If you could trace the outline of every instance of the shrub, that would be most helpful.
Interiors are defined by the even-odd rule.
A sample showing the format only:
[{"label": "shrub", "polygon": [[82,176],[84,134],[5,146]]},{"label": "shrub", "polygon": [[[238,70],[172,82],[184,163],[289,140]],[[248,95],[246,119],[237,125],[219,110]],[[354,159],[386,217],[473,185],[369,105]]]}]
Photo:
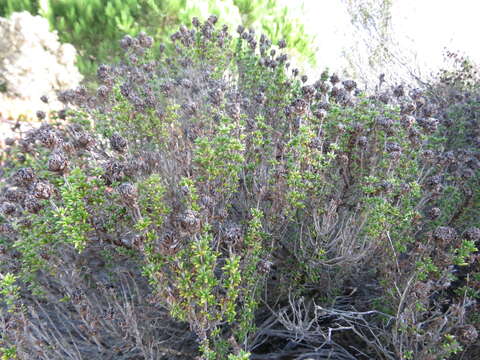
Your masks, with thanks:
[{"label": "shrub", "polygon": [[[441,120],[434,118],[425,94],[399,86],[371,96],[360,93],[352,80],[341,81],[335,73],[312,83],[289,65],[283,40],[276,47],[264,34],[257,39],[253,31],[239,27],[234,37],[225,26],[218,26],[214,14],[204,22],[194,18],[190,29],[182,25],[171,37],[175,54],[154,55],[152,38],[141,32],[137,37],[125,36],[120,44],[126,55],[120,64],[98,66],[98,88],[94,95],[82,87],[61,93],[59,99],[70,107],[10,146],[4,157],[2,242],[5,303],[3,349],[45,358],[119,357],[170,358],[239,359],[270,357],[355,359],[374,356],[383,359],[428,359],[449,358],[477,340],[474,316],[476,305],[478,228],[469,222],[470,229],[441,217],[446,186],[467,189],[478,176],[478,167],[468,181],[442,163],[447,156],[437,131]],[[458,169],[463,173],[472,163],[464,162]]]}]

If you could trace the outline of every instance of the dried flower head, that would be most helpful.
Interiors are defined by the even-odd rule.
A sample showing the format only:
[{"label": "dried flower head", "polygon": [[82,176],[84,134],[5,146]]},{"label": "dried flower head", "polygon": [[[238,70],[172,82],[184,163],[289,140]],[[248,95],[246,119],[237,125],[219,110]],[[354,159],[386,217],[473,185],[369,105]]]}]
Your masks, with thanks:
[{"label": "dried flower head", "polygon": [[317,81],[314,86],[315,86],[320,93],[325,95],[326,94],[331,90],[331,86],[327,82],[321,81]]},{"label": "dried flower head", "polygon": [[479,241],[480,243],[480,229],[477,227],[471,227],[465,231],[464,236],[467,240],[473,241],[478,243]]},{"label": "dried flower head", "polygon": [[213,25],[215,25],[217,23],[218,19],[219,18],[215,15],[210,15],[207,20],[208,22],[209,23]]},{"label": "dried flower head", "polygon": [[75,146],[81,149],[88,149],[92,146],[94,145],[95,141],[93,137],[90,134],[86,132],[80,132],[76,137],[75,142]]},{"label": "dried flower head", "polygon": [[139,36],[139,45],[145,48],[151,48],[153,45],[154,41],[152,37],[150,36],[148,36],[144,33],[140,33]]},{"label": "dried flower head", "polygon": [[441,214],[441,209],[437,207],[433,207],[435,208],[430,209],[428,213],[429,218],[433,220],[437,219]]},{"label": "dried flower head", "polygon": [[368,144],[368,138],[365,136],[360,136],[357,141],[358,141],[358,145],[363,148],[366,148]]},{"label": "dried flower head", "polygon": [[108,186],[109,185],[116,181],[121,181],[125,175],[124,170],[125,172],[125,165],[122,163],[118,161],[114,160],[109,160],[109,161],[105,163],[102,167],[104,171],[104,173],[102,176]]},{"label": "dried flower head", "polygon": [[237,244],[241,242],[243,238],[243,234],[242,230],[240,226],[236,224],[229,224],[231,225],[227,227],[225,231],[225,237],[227,241],[231,244]]},{"label": "dried flower head", "polygon": [[129,183],[123,183],[117,187],[117,191],[119,194],[123,203],[128,206],[132,206],[137,203],[138,197],[138,192],[136,188],[133,184]]},{"label": "dried flower head", "polygon": [[38,199],[49,199],[51,196],[53,192],[53,186],[49,183],[45,181],[37,181],[34,186],[32,193],[33,196]]},{"label": "dried flower head", "polygon": [[0,210],[3,215],[11,215],[16,211],[16,207],[14,203],[8,202],[3,202],[0,206]]},{"label": "dried flower head", "polygon": [[403,85],[398,85],[398,86],[394,88],[393,93],[394,96],[398,98],[401,97],[403,97],[405,94],[405,90]]},{"label": "dried flower head", "polygon": [[450,243],[454,241],[457,237],[457,232],[454,228],[446,226],[441,226],[437,228],[436,228],[433,233],[433,238],[439,242],[445,245]]},{"label": "dried flower head", "polygon": [[299,115],[306,113],[308,109],[308,104],[304,99],[298,98],[294,100],[291,105],[293,109],[294,112]]},{"label": "dried flower head", "polygon": [[308,85],[307,86],[303,86],[301,90],[302,92],[303,97],[308,101],[310,101],[314,99],[316,92],[316,88],[315,90],[314,86]]},{"label": "dried flower head", "polygon": [[42,206],[36,198],[32,196],[27,196],[24,202],[24,207],[28,212],[33,213],[37,213],[41,210]]},{"label": "dried flower head", "polygon": [[14,145],[16,140],[15,138],[7,137],[6,139],[5,137],[4,143],[5,141],[5,145],[10,146]]},{"label": "dried flower head", "polygon": [[268,274],[271,270],[272,266],[274,265],[272,261],[261,259],[258,265],[258,270],[263,274]]},{"label": "dried flower head", "polygon": [[59,144],[60,140],[57,136],[54,131],[49,130],[39,131],[38,138],[39,140],[42,145],[50,149],[52,149]]},{"label": "dried flower head", "polygon": [[192,25],[197,28],[199,28],[201,24],[199,19],[197,18],[199,17],[193,17],[191,21]]},{"label": "dried flower head", "polygon": [[386,151],[390,153],[397,152],[401,152],[402,149],[401,148],[399,144],[391,142],[387,142],[386,145]]},{"label": "dried flower head", "polygon": [[401,110],[402,114],[406,114],[410,115],[414,113],[416,110],[416,104],[412,102],[402,103]]},{"label": "dried flower head", "polygon": [[200,231],[201,227],[201,222],[196,211],[191,210],[187,210],[187,211],[180,215],[178,219],[181,230],[186,232],[189,233],[195,233]]},{"label": "dried flower head", "polygon": [[401,118],[401,125],[406,129],[408,129],[412,127],[416,122],[416,120],[414,116],[408,115],[403,115]]},{"label": "dried flower head", "polygon": [[457,328],[456,330],[457,336],[459,340],[462,344],[469,345],[473,344],[478,338],[478,332],[474,325],[468,324],[467,325],[463,325]]},{"label": "dried flower head", "polygon": [[65,109],[61,109],[58,113],[58,118],[62,120],[65,120],[67,116],[67,110]]},{"label": "dried flower head", "polygon": [[335,73],[333,74],[332,74],[330,78],[330,83],[331,81],[332,85],[334,85],[340,82],[340,80],[339,76]]},{"label": "dried flower head", "polygon": [[0,234],[10,235],[15,233],[15,231],[13,227],[10,223],[5,222],[1,222],[3,223],[0,223]]},{"label": "dried flower head", "polygon": [[36,112],[36,115],[39,120],[41,120],[45,119],[46,115],[47,114],[43,111],[40,111],[40,110]]},{"label": "dried flower head", "polygon": [[108,96],[110,92],[110,88],[104,85],[102,85],[98,87],[97,91],[97,95],[99,98],[103,98],[103,99],[107,97]]},{"label": "dried flower head", "polygon": [[133,44],[133,39],[130,35],[126,35],[121,39],[120,44],[121,48],[125,50],[129,49]]},{"label": "dried flower head", "polygon": [[66,157],[63,153],[57,151],[52,153],[49,157],[48,164],[48,169],[53,172],[63,173],[67,168],[68,166],[68,161]]},{"label": "dried flower head", "polygon": [[14,203],[18,203],[23,201],[26,195],[25,192],[17,188],[12,187],[8,187],[5,191],[4,194],[4,198],[9,201]]},{"label": "dried flower head", "polygon": [[357,87],[357,83],[355,81],[351,80],[346,80],[342,82],[342,83],[345,89],[350,92],[351,91],[352,91]]},{"label": "dried flower head", "polygon": [[13,180],[16,185],[25,187],[31,184],[36,178],[34,171],[32,168],[20,168],[13,176]]},{"label": "dried flower head", "polygon": [[378,96],[378,100],[385,104],[389,104],[391,101],[392,100],[389,93],[388,92],[384,92]]},{"label": "dried flower head", "polygon": [[420,123],[425,130],[429,133],[431,134],[437,131],[439,123],[439,121],[435,118],[427,118],[420,122]]},{"label": "dried flower head", "polygon": [[327,116],[327,111],[324,109],[318,109],[314,111],[313,114],[317,119],[322,120]]},{"label": "dried flower head", "polygon": [[127,142],[125,138],[121,136],[117,133],[116,133],[111,136],[110,141],[110,145],[114,151],[116,151],[120,153],[124,153],[126,151],[128,143]]}]

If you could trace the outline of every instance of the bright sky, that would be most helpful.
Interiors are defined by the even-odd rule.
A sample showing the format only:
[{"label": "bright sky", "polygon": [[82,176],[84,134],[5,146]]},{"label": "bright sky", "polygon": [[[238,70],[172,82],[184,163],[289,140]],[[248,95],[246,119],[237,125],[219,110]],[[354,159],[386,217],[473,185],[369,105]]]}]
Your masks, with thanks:
[{"label": "bright sky", "polygon": [[[443,62],[443,50],[446,46],[450,50],[457,50],[467,55],[475,61],[480,64],[480,51],[479,30],[480,0],[393,0],[393,15],[392,20],[394,31],[394,35],[404,53],[423,70],[437,70]],[[317,45],[319,49],[319,69],[327,66],[334,70],[338,70],[345,64],[342,60],[342,52],[354,44],[357,37],[352,26],[343,1],[339,0],[279,0],[291,8],[293,12],[297,12],[299,7],[303,1],[305,10],[303,18],[307,31],[317,35]]]}]

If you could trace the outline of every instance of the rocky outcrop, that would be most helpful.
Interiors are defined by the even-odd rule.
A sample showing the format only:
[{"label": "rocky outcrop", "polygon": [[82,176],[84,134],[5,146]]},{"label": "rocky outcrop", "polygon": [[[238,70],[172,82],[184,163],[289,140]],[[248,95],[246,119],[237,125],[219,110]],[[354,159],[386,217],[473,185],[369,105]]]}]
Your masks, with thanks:
[{"label": "rocky outcrop", "polygon": [[[56,99],[56,91],[77,87],[82,77],[75,65],[76,51],[72,45],[60,43],[56,32],[50,31],[48,21],[40,16],[33,16],[27,12],[12,13],[9,19],[0,18],[0,113],[3,118],[18,118],[21,114],[33,119],[37,110],[47,110],[47,105],[40,101],[40,97],[45,95],[52,100]],[[61,105],[51,100],[48,109],[55,109]]]}]

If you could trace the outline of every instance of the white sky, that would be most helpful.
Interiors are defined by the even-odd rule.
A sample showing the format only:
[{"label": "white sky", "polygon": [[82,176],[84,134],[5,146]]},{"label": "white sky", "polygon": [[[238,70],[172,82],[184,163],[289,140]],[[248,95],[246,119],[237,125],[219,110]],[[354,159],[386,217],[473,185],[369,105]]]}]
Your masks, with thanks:
[{"label": "white sky", "polygon": [[[434,71],[440,67],[443,62],[443,49],[457,50],[467,55],[473,60],[480,64],[480,0],[393,0],[392,20],[395,38],[400,45],[400,49],[411,58],[411,62],[416,62],[421,70]],[[303,2],[305,11],[302,17],[307,31],[317,35],[316,44],[319,48],[318,69],[327,66],[333,70],[338,70],[345,64],[342,60],[342,51],[347,49],[355,43],[356,35],[350,22],[344,3],[340,0],[278,0],[286,5],[296,14]]]}]

